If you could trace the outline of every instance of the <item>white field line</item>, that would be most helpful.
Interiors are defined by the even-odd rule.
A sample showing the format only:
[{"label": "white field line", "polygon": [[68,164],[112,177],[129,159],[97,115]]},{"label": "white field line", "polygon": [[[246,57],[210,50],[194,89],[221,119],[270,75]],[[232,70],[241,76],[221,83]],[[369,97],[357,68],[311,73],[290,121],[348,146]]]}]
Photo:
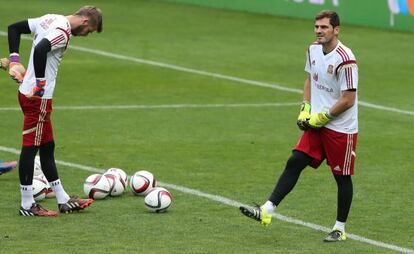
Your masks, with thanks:
[{"label": "white field line", "polygon": [[[211,194],[203,192],[198,190],[185,187],[173,184],[162,182],[158,182],[160,186],[162,186],[178,191],[188,194],[196,196],[201,197],[226,205],[239,208],[238,207],[245,204],[238,201],[234,200],[218,195]],[[414,254],[414,250],[379,241],[374,240],[370,239],[354,234],[347,233],[347,237],[351,239],[372,245],[383,248],[388,249],[399,252],[404,253]],[[302,226],[327,233],[331,231],[331,229],[326,227],[285,216],[275,212],[272,216],[277,219],[286,222]],[[56,164],[65,166],[95,173],[104,173],[105,170],[83,165],[79,164],[56,160]],[[18,155],[20,154],[20,151],[16,149],[2,146],[0,146],[0,151],[6,152]]]},{"label": "white field line", "polygon": [[[189,73],[212,77],[220,79],[232,81],[245,84],[250,85],[268,88],[288,92],[301,94],[303,90],[292,88],[286,87],[280,84],[274,83],[269,83],[252,80],[211,72],[189,68],[171,64],[164,63],[156,61],[147,60],[140,58],[132,57],[100,50],[93,49],[76,46],[69,46],[69,48],[79,51],[107,57],[115,59],[130,61],[132,62],[149,65]],[[379,109],[383,111],[388,111],[397,113],[402,114],[414,116],[414,111],[403,110],[401,109],[374,104],[362,101],[359,101],[359,105],[375,109]],[[31,36],[22,36],[22,39],[28,40],[32,40]],[[7,36],[7,32],[1,31],[0,29],[0,36]]]},{"label": "white field line", "polygon": [[[235,104],[182,104],[148,105],[110,105],[92,106],[54,106],[53,109],[62,110],[108,110],[131,109],[175,109],[198,108],[234,108],[257,107],[282,107],[297,106],[301,103],[297,102],[290,103],[257,103]],[[5,107],[0,109],[0,111],[18,111],[22,110],[18,107]]]}]

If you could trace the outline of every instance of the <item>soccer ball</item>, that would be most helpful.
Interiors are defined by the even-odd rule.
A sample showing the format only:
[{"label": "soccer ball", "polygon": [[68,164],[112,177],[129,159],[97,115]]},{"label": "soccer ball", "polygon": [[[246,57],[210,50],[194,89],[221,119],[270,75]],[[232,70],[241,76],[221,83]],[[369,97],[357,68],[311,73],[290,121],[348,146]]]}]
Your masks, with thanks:
[{"label": "soccer ball", "polygon": [[32,186],[33,188],[33,196],[35,201],[40,201],[44,199],[45,199],[47,190],[47,181],[40,177],[37,176],[33,178]]},{"label": "soccer ball", "polygon": [[132,192],[136,195],[144,196],[157,186],[157,182],[153,174],[147,171],[143,170],[137,172],[131,177],[130,181],[130,185]]},{"label": "soccer ball", "polygon": [[109,173],[105,173],[101,176],[108,178],[107,179],[110,185],[110,192],[111,192],[114,186],[116,181],[117,181],[117,175],[115,174]]},{"label": "soccer ball", "polygon": [[117,168],[111,168],[107,170],[107,173],[114,173],[119,175],[119,180],[120,182],[123,186],[124,190],[125,190],[128,183],[128,177],[124,170]]},{"label": "soccer ball", "polygon": [[45,197],[47,198],[51,198],[55,197],[55,194],[52,189],[47,179],[44,175],[39,175],[35,177],[39,179],[46,184],[46,189],[47,187]]},{"label": "soccer ball", "polygon": [[156,187],[149,192],[145,198],[145,205],[149,211],[158,213],[163,212],[164,212],[171,206],[172,202],[172,196],[168,190],[164,188],[160,187]]},{"label": "soccer ball", "polygon": [[96,199],[104,199],[110,192],[111,185],[107,177],[104,177],[100,174],[95,174],[88,176],[84,183],[84,192],[89,198]]},{"label": "soccer ball", "polygon": [[106,172],[103,176],[107,178],[110,183],[110,187],[111,186],[109,195],[112,196],[117,196],[121,195],[124,191],[125,189],[125,185],[121,182],[123,182],[123,180],[121,181],[120,175],[117,173]]},{"label": "soccer ball", "polygon": [[35,157],[34,166],[34,176],[39,176],[43,175],[43,173],[40,161],[40,157],[38,156]]}]

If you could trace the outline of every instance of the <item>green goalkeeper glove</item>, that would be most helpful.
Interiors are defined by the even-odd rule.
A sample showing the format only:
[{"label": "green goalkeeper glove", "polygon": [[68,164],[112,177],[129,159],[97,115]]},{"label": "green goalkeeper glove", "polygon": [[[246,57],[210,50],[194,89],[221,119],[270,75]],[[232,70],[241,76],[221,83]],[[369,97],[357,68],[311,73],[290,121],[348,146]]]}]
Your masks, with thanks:
[{"label": "green goalkeeper glove", "polygon": [[319,112],[321,113],[317,113],[311,114],[310,119],[304,124],[308,127],[314,129],[318,129],[324,126],[331,121],[334,117],[327,112]]},{"label": "green goalkeeper glove", "polygon": [[308,102],[304,102],[301,104],[301,108],[300,113],[297,120],[297,124],[300,130],[305,130],[309,127],[306,125],[306,121],[310,119],[310,116],[311,106]]}]

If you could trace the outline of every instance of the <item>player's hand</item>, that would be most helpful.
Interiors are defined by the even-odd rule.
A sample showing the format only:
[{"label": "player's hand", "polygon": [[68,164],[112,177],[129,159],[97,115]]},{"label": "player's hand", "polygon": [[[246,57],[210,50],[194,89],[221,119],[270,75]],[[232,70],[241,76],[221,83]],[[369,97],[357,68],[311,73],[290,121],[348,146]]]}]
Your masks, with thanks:
[{"label": "player's hand", "polygon": [[41,99],[44,94],[44,88],[46,85],[46,81],[43,77],[42,79],[36,79],[36,86],[34,86],[30,94],[27,95],[27,97],[31,99],[33,98],[37,98]]},{"label": "player's hand", "polygon": [[300,130],[305,130],[309,127],[305,124],[308,119],[309,121],[311,114],[310,116],[311,106],[308,102],[304,102],[301,104],[301,108],[300,113],[297,120],[297,124]]},{"label": "player's hand", "polygon": [[308,127],[314,129],[318,129],[324,126],[331,121],[334,117],[327,112],[321,112],[319,113],[315,113],[310,115],[310,119],[304,123],[308,126]]},{"label": "player's hand", "polygon": [[19,84],[21,84],[23,81],[26,71],[25,67],[19,62],[10,62],[9,67],[9,74],[12,79]]},{"label": "player's hand", "polygon": [[0,68],[4,70],[7,70],[9,66],[10,62],[8,58],[1,58],[0,61]]}]

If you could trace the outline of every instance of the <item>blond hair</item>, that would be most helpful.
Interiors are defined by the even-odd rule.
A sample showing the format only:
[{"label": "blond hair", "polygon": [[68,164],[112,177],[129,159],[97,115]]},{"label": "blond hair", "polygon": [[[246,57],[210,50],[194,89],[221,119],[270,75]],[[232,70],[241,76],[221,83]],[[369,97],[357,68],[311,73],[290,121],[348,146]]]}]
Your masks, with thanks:
[{"label": "blond hair", "polygon": [[98,8],[94,6],[83,6],[77,11],[76,11],[74,15],[77,16],[89,17],[89,21],[92,26],[96,26],[98,34],[99,33],[101,32],[103,28],[102,11]]}]

